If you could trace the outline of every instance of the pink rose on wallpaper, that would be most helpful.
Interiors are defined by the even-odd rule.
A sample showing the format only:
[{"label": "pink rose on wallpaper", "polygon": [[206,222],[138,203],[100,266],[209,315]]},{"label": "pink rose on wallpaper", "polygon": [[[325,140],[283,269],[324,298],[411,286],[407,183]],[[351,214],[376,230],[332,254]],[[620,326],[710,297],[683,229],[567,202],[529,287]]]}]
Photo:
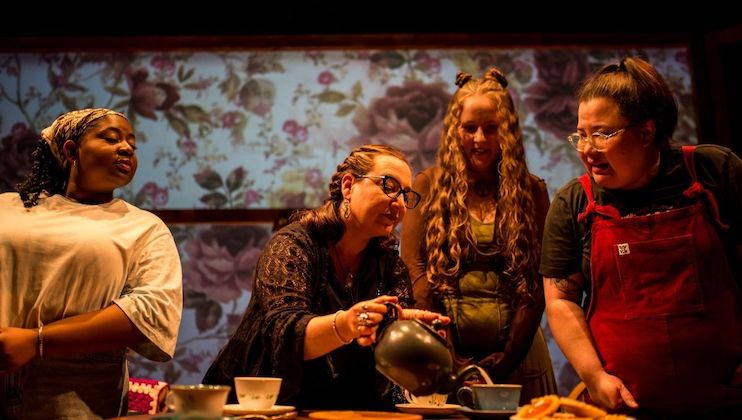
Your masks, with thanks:
[{"label": "pink rose on wallpaper", "polygon": [[183,138],[178,140],[177,144],[179,148],[183,153],[186,157],[192,157],[196,155],[198,148],[197,143],[191,138]]},{"label": "pink rose on wallpaper", "polygon": [[328,86],[329,85],[337,80],[333,74],[329,71],[322,71],[318,77],[318,82],[322,85]]},{"label": "pink rose on wallpaper", "polygon": [[149,63],[161,73],[166,76],[171,76],[175,73],[176,65],[173,59],[162,55],[158,55],[152,58],[151,62]]},{"label": "pink rose on wallpaper", "polygon": [[262,199],[262,195],[257,191],[253,189],[247,189],[244,194],[244,202],[247,207],[248,207],[253,204],[258,202]]},{"label": "pink rose on wallpaper", "polygon": [[303,143],[307,141],[309,137],[309,133],[307,127],[303,126],[297,128],[294,134],[294,139],[296,143]]},{"label": "pink rose on wallpaper", "polygon": [[197,292],[204,292],[209,299],[224,303],[230,302],[240,297],[243,291],[250,291],[254,268],[261,253],[264,244],[268,238],[268,231],[261,228],[249,226],[238,227],[234,226],[217,226],[201,232],[196,237],[186,241],[185,248],[187,259],[183,263],[183,279],[184,287]]},{"label": "pink rose on wallpaper", "polygon": [[26,175],[30,172],[32,166],[31,159],[31,154],[38,142],[38,134],[24,123],[18,122],[13,125],[10,134],[0,140],[0,179],[0,192],[12,191],[16,191],[16,184],[24,180]]},{"label": "pink rose on wallpaper", "polygon": [[375,143],[389,144],[399,148],[406,153],[415,171],[420,171],[434,162],[442,128],[443,119],[451,97],[446,89],[446,85],[441,83],[424,84],[417,81],[410,81],[401,86],[394,86],[387,89],[386,96],[373,99],[368,108],[359,108],[353,118],[353,123],[357,127],[359,134],[351,140],[351,144],[356,145]]},{"label": "pink rose on wallpaper", "polygon": [[282,130],[286,133],[290,135],[290,141],[295,144],[304,143],[309,139],[309,132],[307,127],[299,124],[295,119],[291,119],[285,121],[282,126]]},{"label": "pink rose on wallpaper", "polygon": [[222,115],[222,116],[221,120],[223,128],[230,129],[234,127],[237,121],[237,114],[234,112],[227,112]]},{"label": "pink rose on wallpaper", "polygon": [[576,92],[582,82],[588,75],[589,71],[585,54],[565,51],[559,54],[552,52],[536,52],[534,56],[534,64],[537,69],[538,79],[527,89],[524,102],[528,111],[535,114],[534,118],[539,128],[552,134],[561,140],[574,131],[577,123],[577,113],[578,101],[576,97]]},{"label": "pink rose on wallpaper", "polygon": [[242,250],[236,255],[232,255],[222,246],[215,242],[190,241],[186,245],[186,250],[191,260],[184,262],[184,267],[190,271],[189,275],[184,277],[184,283],[194,290],[208,292],[209,296],[221,302],[229,302],[239,297],[243,290],[250,290],[251,270],[254,266],[260,253],[259,249],[251,248]]},{"label": "pink rose on wallpaper", "polygon": [[133,71],[127,71],[127,82],[131,93],[130,102],[130,106],[136,114],[154,120],[158,120],[155,111],[165,111],[170,109],[179,101],[180,97],[177,87],[172,84],[161,81],[148,81],[148,72],[145,68]]},{"label": "pink rose on wallpaper", "polygon": [[[146,201],[150,203],[152,207],[156,208],[165,206],[169,200],[169,193],[168,189],[164,187],[160,187],[154,182],[150,181],[150,182],[145,183],[142,187],[140,194],[142,194]],[[136,202],[143,204],[140,199]]]},{"label": "pink rose on wallpaper", "polygon": [[440,58],[431,56],[431,55],[425,52],[419,52],[414,55],[415,67],[420,69],[429,74],[440,74],[442,66],[441,63]]},{"label": "pink rose on wallpaper", "polygon": [[285,121],[282,126],[282,130],[287,133],[293,136],[296,132],[296,131],[300,126],[296,120],[292,119]]}]

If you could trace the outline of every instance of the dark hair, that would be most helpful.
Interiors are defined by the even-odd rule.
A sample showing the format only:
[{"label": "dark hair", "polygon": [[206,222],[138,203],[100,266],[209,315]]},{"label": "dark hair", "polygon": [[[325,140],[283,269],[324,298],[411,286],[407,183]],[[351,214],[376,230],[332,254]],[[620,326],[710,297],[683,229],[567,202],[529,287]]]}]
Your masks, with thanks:
[{"label": "dark hair", "polygon": [[23,181],[17,184],[16,188],[25,207],[29,208],[38,204],[38,199],[40,194],[45,191],[50,195],[57,194],[63,194],[66,188],[69,172],[69,168],[63,169],[59,166],[46,141],[42,139],[39,139],[36,146],[31,155],[32,163],[32,169]]},{"label": "dark hair", "polygon": [[678,109],[672,92],[668,84],[651,64],[642,58],[629,56],[621,60],[620,64],[610,64],[603,67],[588,78],[581,87],[578,93],[579,102],[583,102],[596,98],[609,98],[616,102],[622,116],[629,120],[630,125],[639,124],[649,120],[654,121],[656,126],[654,141],[660,148],[664,149],[668,148],[677,123],[678,115]]},{"label": "dark hair", "polygon": [[364,145],[352,150],[342,163],[337,166],[336,172],[332,175],[329,187],[329,196],[319,208],[296,212],[291,216],[291,220],[304,224],[312,231],[327,237],[332,242],[340,241],[346,227],[340,218],[339,209],[343,199],[341,188],[341,181],[343,176],[348,173],[359,176],[367,174],[373,169],[376,157],[384,155],[395,157],[409,164],[403,152],[392,146],[378,144],[380,145]]}]

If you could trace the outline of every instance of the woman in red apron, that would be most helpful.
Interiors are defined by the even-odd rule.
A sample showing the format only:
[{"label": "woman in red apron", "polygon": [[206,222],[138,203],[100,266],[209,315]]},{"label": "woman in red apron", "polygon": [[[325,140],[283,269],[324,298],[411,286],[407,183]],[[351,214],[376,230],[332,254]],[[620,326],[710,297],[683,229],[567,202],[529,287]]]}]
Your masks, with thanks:
[{"label": "woman in red apron", "polygon": [[630,56],[619,64],[604,66],[586,82],[580,93],[577,132],[567,138],[578,151],[588,173],[562,187],[554,199],[546,223],[541,270],[545,280],[547,315],[554,337],[588,389],[590,399],[607,409],[631,413],[640,418],[661,418],[685,416],[708,418],[742,413],[742,307],[740,267],[742,256],[742,197],[739,184],[742,179],[742,161],[729,150],[716,146],[674,147],[669,143],[677,121],[677,108],[668,85],[648,62]]}]

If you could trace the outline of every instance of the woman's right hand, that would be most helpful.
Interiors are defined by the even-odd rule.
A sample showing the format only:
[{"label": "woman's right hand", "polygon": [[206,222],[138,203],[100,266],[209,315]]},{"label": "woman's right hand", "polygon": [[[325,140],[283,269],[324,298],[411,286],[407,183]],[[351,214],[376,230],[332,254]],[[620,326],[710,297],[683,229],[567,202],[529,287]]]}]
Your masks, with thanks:
[{"label": "woman's right hand", "polygon": [[37,355],[38,347],[38,334],[36,329],[30,329],[6,327],[0,329],[0,375],[6,374],[19,368],[31,361]]}]

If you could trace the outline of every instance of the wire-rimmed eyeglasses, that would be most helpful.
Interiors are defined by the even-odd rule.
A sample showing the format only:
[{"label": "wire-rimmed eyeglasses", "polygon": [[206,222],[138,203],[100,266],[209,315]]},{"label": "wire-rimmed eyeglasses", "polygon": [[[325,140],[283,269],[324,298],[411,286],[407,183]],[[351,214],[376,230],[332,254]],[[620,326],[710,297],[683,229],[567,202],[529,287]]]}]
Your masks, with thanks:
[{"label": "wire-rimmed eyeglasses", "polygon": [[610,133],[596,132],[593,133],[588,136],[583,136],[578,133],[574,133],[568,136],[567,139],[574,148],[580,152],[584,151],[585,147],[588,143],[597,151],[602,152],[606,150],[611,138],[623,132],[627,127],[625,127]]},{"label": "wire-rimmed eyeglasses", "polygon": [[413,209],[418,205],[421,199],[420,194],[410,189],[403,189],[399,181],[393,177],[387,175],[379,176],[360,176],[360,175],[355,178],[381,179],[380,186],[385,194],[389,197],[396,200],[401,195],[403,196],[403,200],[406,208]]}]

